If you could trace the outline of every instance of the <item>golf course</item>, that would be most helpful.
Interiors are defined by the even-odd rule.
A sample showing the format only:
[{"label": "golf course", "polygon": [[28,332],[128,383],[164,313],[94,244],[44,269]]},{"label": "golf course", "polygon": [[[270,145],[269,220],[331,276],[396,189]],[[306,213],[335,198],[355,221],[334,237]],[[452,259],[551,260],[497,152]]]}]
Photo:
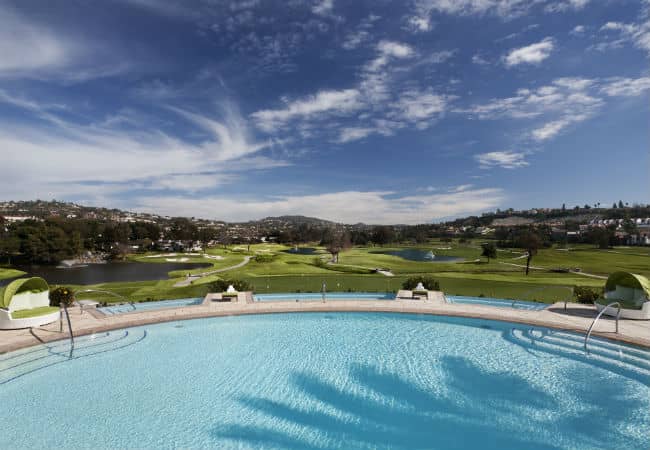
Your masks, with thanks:
[{"label": "golf course", "polygon": [[[170,272],[167,280],[119,282],[70,287],[74,289],[99,289],[114,292],[133,301],[143,301],[204,296],[208,291],[210,283],[219,279],[245,280],[256,293],[290,292],[319,292],[325,282],[327,291],[396,292],[407,277],[420,275],[429,276],[439,281],[441,289],[448,294],[555,302],[571,296],[573,286],[585,286],[600,290],[608,274],[621,270],[650,276],[650,252],[644,247],[599,249],[591,245],[577,245],[566,248],[541,248],[531,261],[529,275],[525,275],[526,254],[520,249],[498,249],[496,258],[487,259],[481,256],[482,250],[479,242],[460,243],[431,240],[428,244],[416,246],[354,247],[340,253],[338,263],[331,263],[331,256],[325,249],[314,244],[297,247],[276,244],[234,245],[227,248],[212,248],[202,253],[182,254],[162,254],[150,253],[130,256],[129,260],[153,264],[177,259],[189,263],[201,263],[201,268]],[[430,253],[429,259],[415,260],[400,256],[405,251],[417,254]],[[118,297],[107,296],[99,298],[97,293],[93,293],[93,298],[108,302],[120,301]],[[10,269],[3,269],[3,277],[17,274]]]}]

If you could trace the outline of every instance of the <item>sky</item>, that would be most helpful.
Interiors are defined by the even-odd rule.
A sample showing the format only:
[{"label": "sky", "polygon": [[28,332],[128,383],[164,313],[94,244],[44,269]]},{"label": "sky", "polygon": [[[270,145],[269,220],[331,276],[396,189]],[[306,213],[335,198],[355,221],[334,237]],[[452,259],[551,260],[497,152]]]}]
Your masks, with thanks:
[{"label": "sky", "polygon": [[650,0],[285,0],[281,1],[159,0],[52,1],[0,0],[0,151],[2,155],[0,200],[53,199],[167,215],[238,221],[297,213],[346,223],[423,223],[507,208],[555,207],[614,202],[650,203]]}]

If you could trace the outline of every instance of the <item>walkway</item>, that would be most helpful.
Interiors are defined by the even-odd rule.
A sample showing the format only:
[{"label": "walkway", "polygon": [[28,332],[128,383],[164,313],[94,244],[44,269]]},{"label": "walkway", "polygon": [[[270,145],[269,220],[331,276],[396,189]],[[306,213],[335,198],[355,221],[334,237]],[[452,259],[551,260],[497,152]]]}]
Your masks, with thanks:
[{"label": "walkway", "polygon": [[193,281],[198,280],[206,276],[231,270],[239,268],[244,266],[249,263],[252,257],[250,256],[245,256],[243,261],[235,265],[224,268],[212,270],[212,271],[203,272],[199,274],[190,276],[185,278],[185,279],[174,284],[174,287],[182,287],[190,285]]},{"label": "walkway", "polygon": [[[242,292],[237,302],[222,302],[204,301],[202,305],[127,313],[118,315],[104,316],[98,313],[80,312],[78,308],[71,308],[71,320],[75,336],[86,335],[110,330],[179,320],[236,315],[302,312],[383,312],[425,314],[488,319],[585,333],[596,314],[595,308],[589,305],[569,304],[565,312],[563,303],[557,303],[544,310],[536,311],[463,304],[449,304],[438,298],[431,301],[411,300],[341,300],[321,302],[254,302]],[[59,322],[41,328],[30,330],[10,330],[0,331],[0,353],[67,338],[67,333],[59,331]],[[613,320],[604,316],[592,334],[650,348],[650,321],[621,320],[619,334],[613,333],[614,325]]]},{"label": "walkway", "polygon": [[[593,278],[606,280],[609,277],[605,276],[599,275],[583,272],[575,271],[570,271],[566,273],[568,273]],[[503,264],[523,268],[527,267],[525,265],[503,262],[499,261],[500,264]],[[544,267],[535,266],[530,266],[529,269],[540,270],[552,270]]]}]

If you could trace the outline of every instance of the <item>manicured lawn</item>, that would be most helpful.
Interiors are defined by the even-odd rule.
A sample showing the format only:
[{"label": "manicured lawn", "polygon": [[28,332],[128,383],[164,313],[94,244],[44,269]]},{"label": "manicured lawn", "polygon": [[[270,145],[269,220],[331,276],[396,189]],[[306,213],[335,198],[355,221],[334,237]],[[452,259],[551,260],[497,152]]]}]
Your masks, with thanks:
[{"label": "manicured lawn", "polygon": [[7,268],[0,268],[0,280],[5,279],[17,277],[25,274],[25,272],[19,270]]},{"label": "manicured lawn", "polygon": [[[330,256],[325,250],[314,245],[304,245],[317,248],[317,254],[309,255],[285,252],[292,247],[274,244],[259,244],[248,246],[231,246],[227,249],[217,248],[208,250],[207,254],[223,256],[219,261],[199,256],[186,256],[179,253],[176,258],[187,257],[189,262],[211,263],[211,267],[189,271],[196,273],[232,266],[242,262],[245,256],[252,256],[251,261],[243,267],[205,277],[186,287],[172,287],[176,282],[183,279],[188,271],[170,272],[170,280],[120,283],[107,283],[84,287],[110,290],[125,296],[134,301],[140,301],[203,296],[207,291],[209,283],[220,278],[245,279],[253,285],[256,292],[319,292],[324,281],[328,291],[397,291],[409,275],[429,275],[439,280],[442,290],[449,294],[468,295],[483,295],[493,297],[548,301],[564,300],[568,292],[567,287],[581,285],[598,289],[604,287],[604,280],[571,273],[556,273],[549,270],[556,268],[580,268],[582,272],[606,276],[614,271],[623,270],[650,276],[650,250],[645,248],[597,249],[592,246],[573,246],[571,250],[541,249],[530,264],[543,270],[533,269],[527,277],[524,272],[525,259],[520,249],[499,249],[498,258],[491,260],[489,264],[481,257],[480,238],[469,244],[447,243],[434,240],[430,244],[414,247],[432,251],[437,255],[462,257],[465,261],[457,263],[440,263],[411,261],[385,253],[405,247],[356,247],[340,253],[339,264],[320,265],[314,261],[319,258],[329,262]],[[390,278],[370,271],[377,268],[390,269],[395,276]],[[107,295],[92,294],[99,301],[115,302],[120,300]],[[145,258],[137,255],[136,260],[148,262],[164,262],[166,258]]]}]

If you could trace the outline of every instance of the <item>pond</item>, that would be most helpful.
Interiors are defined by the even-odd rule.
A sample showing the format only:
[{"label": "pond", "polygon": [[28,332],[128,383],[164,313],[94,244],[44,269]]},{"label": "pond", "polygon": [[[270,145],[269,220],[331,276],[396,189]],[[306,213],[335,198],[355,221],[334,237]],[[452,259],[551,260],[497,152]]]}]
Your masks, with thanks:
[{"label": "pond", "polygon": [[[168,279],[168,272],[178,270],[192,270],[211,266],[210,264],[202,263],[152,263],[130,262],[110,262],[103,264],[91,264],[84,266],[62,268],[48,265],[32,266],[15,266],[16,269],[24,271],[30,276],[38,276],[44,278],[49,284],[70,284],[83,285],[110,282],[125,282],[159,280]],[[0,280],[0,286],[4,286],[14,279]]]},{"label": "pond", "polygon": [[287,250],[282,251],[284,252],[292,254],[305,255],[314,255],[318,253],[318,251],[316,248],[308,247],[300,247],[296,248],[292,248]]},{"label": "pond", "polygon": [[455,256],[445,255],[436,255],[432,250],[418,249],[400,249],[398,250],[391,250],[375,252],[376,253],[387,254],[400,257],[407,260],[423,262],[431,262],[435,263],[448,262],[455,262],[462,261],[463,259]]}]

